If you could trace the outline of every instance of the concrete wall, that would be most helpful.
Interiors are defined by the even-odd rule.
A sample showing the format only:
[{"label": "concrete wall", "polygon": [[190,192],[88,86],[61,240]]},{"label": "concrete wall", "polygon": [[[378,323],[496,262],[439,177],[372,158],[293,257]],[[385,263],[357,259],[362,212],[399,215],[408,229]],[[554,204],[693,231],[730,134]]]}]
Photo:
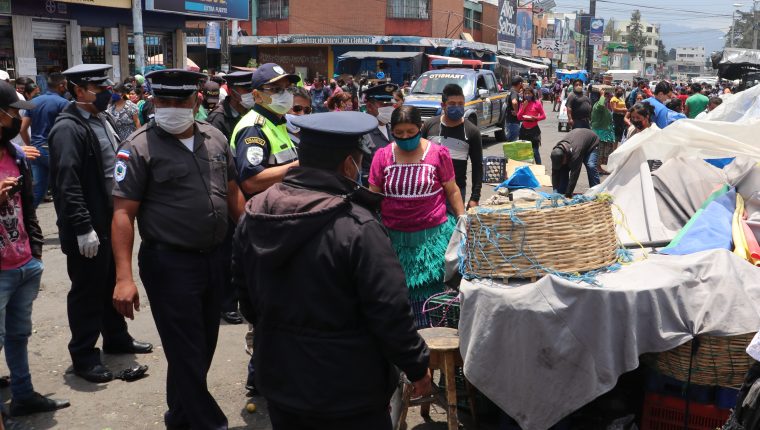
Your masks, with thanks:
[{"label": "concrete wall", "polygon": [[483,22],[482,29],[482,43],[497,45],[497,32],[499,15],[498,10],[498,6],[488,3],[483,2],[482,21]]},{"label": "concrete wall", "polygon": [[[328,35],[384,35],[385,29],[386,3],[381,1],[362,1],[360,7],[355,3],[338,0],[321,0],[318,4],[313,0],[289,0],[289,34]],[[260,28],[258,34],[264,34]]]},{"label": "concrete wall", "polygon": [[464,0],[431,0],[431,7],[432,13],[431,17],[432,23],[432,37],[447,38],[459,38],[459,35],[465,30],[463,24],[464,4]]}]

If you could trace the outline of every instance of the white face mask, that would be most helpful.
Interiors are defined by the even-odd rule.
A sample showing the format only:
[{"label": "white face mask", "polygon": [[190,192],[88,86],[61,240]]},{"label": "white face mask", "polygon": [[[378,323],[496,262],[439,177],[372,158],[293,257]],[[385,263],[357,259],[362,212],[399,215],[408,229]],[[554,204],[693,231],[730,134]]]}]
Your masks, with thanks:
[{"label": "white face mask", "polygon": [[252,93],[242,93],[244,94],[240,94],[241,101],[240,102],[243,107],[247,109],[251,109],[254,105],[255,103],[254,98]]},{"label": "white face mask", "polygon": [[169,133],[175,135],[185,132],[194,122],[193,108],[155,108],[155,120],[157,125]]},{"label": "white face mask", "polygon": [[282,115],[288,112],[293,106],[294,101],[294,97],[292,93],[288,91],[284,91],[283,93],[277,94],[271,96],[271,103],[267,106],[271,111],[277,114]]},{"label": "white face mask", "polygon": [[386,124],[390,123],[392,114],[395,109],[393,106],[386,106],[378,108],[378,113],[377,117],[378,121],[382,124]]}]

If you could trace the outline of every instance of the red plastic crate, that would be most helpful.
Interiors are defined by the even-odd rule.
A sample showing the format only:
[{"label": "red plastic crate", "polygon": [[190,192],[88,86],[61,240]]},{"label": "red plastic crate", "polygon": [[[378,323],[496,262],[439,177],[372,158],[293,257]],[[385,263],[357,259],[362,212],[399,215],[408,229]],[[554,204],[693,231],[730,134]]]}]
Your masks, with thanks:
[{"label": "red plastic crate", "polygon": [[[684,423],[686,404],[685,400],[680,398],[647,393],[644,400],[641,430],[684,430]],[[691,402],[689,406],[689,417],[688,430],[714,430],[723,426],[730,415],[730,409],[723,409],[710,405]]]}]

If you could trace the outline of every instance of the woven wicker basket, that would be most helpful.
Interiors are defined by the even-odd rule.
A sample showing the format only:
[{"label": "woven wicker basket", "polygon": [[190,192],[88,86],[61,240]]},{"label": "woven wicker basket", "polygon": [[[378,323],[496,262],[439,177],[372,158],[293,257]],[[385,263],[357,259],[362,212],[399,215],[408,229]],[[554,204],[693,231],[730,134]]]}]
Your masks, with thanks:
[{"label": "woven wicker basket", "polygon": [[[602,268],[616,261],[617,243],[610,202],[605,200],[596,200],[567,206],[536,209],[520,209],[516,211],[510,206],[492,207],[486,212],[478,208],[470,209],[468,214],[470,219],[466,249],[465,271],[478,277],[499,278],[521,277],[525,278],[543,276],[548,270],[563,272],[583,272]],[[513,222],[513,216],[520,221]]]},{"label": "woven wicker basket", "polygon": [[[725,337],[709,336],[699,336],[699,347],[691,365],[692,372],[691,383],[699,385],[739,388],[742,383],[747,372],[755,361],[745,352],[755,333],[751,333],[742,335]],[[691,356],[692,340],[678,347],[661,353],[642,355],[642,362],[656,369],[658,372],[681,381],[687,381]]]}]

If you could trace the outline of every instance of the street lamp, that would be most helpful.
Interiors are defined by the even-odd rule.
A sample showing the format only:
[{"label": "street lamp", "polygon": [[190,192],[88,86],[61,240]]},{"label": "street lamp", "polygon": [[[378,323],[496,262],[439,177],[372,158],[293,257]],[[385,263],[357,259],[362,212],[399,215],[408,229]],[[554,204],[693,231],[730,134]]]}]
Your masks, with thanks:
[{"label": "street lamp", "polygon": [[737,9],[738,8],[743,6],[743,4],[739,3],[735,3],[732,5],[734,9],[732,13],[732,24],[731,28],[732,30],[731,34],[730,47],[734,47],[736,21],[735,16]]}]

